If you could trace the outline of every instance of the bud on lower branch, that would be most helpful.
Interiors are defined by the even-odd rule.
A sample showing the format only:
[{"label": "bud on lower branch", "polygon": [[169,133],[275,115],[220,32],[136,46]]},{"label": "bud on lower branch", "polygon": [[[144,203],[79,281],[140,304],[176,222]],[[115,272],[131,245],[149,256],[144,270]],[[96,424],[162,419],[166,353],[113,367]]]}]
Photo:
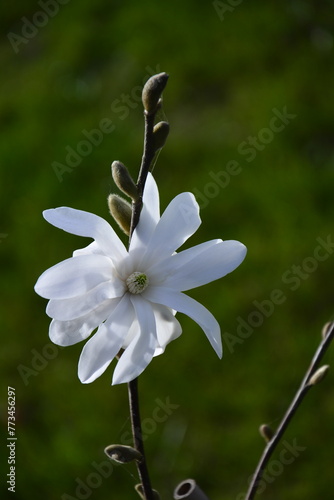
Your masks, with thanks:
[{"label": "bud on lower branch", "polygon": [[259,429],[260,435],[264,438],[266,442],[270,442],[274,435],[274,433],[272,429],[266,424],[262,424]]},{"label": "bud on lower branch", "polygon": [[[139,495],[142,499],[146,500],[146,495],[145,497],[144,492],[142,484],[137,484],[135,487],[135,489]],[[156,490],[152,490],[153,496],[153,500],[160,500],[161,498],[159,494]]]},{"label": "bud on lower branch", "polygon": [[111,166],[112,176],[115,183],[120,190],[131,198],[135,201],[137,200],[139,196],[137,187],[126,167],[126,166],[119,161],[114,161]]},{"label": "bud on lower branch", "polygon": [[125,234],[129,235],[130,233],[131,222],[132,212],[132,208],[130,204],[125,200],[121,197],[115,194],[110,194],[108,197],[108,205],[110,213],[113,217],[117,223],[124,232]]},{"label": "bud on lower branch", "polygon": [[139,451],[132,447],[124,445],[109,445],[104,449],[105,454],[112,460],[118,463],[122,463],[122,464],[130,462],[135,460],[140,461],[143,459],[142,455]]},{"label": "bud on lower branch", "polygon": [[334,323],[332,322],[328,322],[323,326],[322,333],[322,338],[325,339],[330,331],[332,330]]},{"label": "bud on lower branch", "polygon": [[324,365],[318,369],[310,378],[308,381],[307,385],[312,386],[317,384],[321,382],[327,374],[329,370],[329,365]]}]

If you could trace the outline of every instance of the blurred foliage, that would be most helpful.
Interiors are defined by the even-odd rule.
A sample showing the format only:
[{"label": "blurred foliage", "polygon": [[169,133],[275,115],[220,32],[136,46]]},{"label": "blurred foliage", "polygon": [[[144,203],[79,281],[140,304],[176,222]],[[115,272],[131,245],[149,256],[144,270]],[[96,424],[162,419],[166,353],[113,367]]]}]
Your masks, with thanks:
[{"label": "blurred foliage", "polygon": [[[253,301],[267,301],[276,288],[286,297],[266,318],[263,314],[249,337],[229,348],[220,362],[198,326],[180,315],[184,332],[180,340],[170,345],[164,355],[154,359],[141,378],[141,405],[147,433],[146,446],[154,487],[160,490],[162,498],[170,498],[177,482],[193,476],[212,499],[241,499],[264,444],[256,429],[265,421],[275,428],[291,399],[319,341],[321,328],[333,315],[334,257],[332,248],[323,261],[311,261],[319,239],[334,238],[333,25],[334,13],[332,1],[296,0],[243,2],[222,12],[221,3],[193,1],[137,2],[73,0],[66,2],[25,0],[3,4],[0,19],[3,35],[0,42],[1,80],[0,106],[1,196],[1,257],[2,381],[1,416],[6,429],[6,385],[17,388],[17,499],[76,497],[77,478],[86,483],[95,466],[105,460],[103,446],[124,440],[129,431],[126,386],[110,387],[112,367],[92,385],[80,385],[76,371],[82,345],[61,349],[49,343],[45,301],[35,295],[32,288],[39,274],[87,242],[53,228],[41,218],[42,209],[66,205],[108,217],[106,197],[114,189],[109,166],[113,160],[122,160],[136,177],[142,150],[143,122],[139,88],[153,72],[167,71],[171,76],[164,96],[164,109],[172,130],[155,168],[163,208],[181,190],[194,191],[201,205],[203,223],[188,245],[218,237],[240,240],[248,246],[248,257],[239,269],[224,279],[190,293],[211,310],[220,322],[224,339],[227,333],[236,336],[241,317],[247,324],[249,315],[258,310]],[[263,499],[331,499],[334,426],[334,382],[332,374],[309,394],[286,434],[286,441],[306,448],[266,486]],[[129,466],[119,466],[84,498],[135,498],[136,470]],[[114,128],[95,146],[84,150],[85,135],[111,121]],[[177,406],[163,423],[154,423],[153,416],[158,401],[167,400]],[[267,131],[276,112],[285,109],[292,117],[280,132]],[[81,148],[82,152],[75,166],[66,165],[66,155]],[[238,166],[238,174],[225,177],[231,161]],[[5,449],[1,470],[4,490],[7,453]],[[54,162],[68,167],[60,176]],[[295,266],[304,266],[303,277],[298,278]],[[329,365],[334,356],[334,347],[325,357]],[[258,143],[252,153],[248,149],[254,137]]]}]

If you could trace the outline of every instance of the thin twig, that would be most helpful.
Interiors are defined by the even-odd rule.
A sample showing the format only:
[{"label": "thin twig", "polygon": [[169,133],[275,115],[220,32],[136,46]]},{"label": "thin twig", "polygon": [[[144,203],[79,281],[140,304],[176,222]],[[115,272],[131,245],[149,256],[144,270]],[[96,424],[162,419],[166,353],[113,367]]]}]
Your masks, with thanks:
[{"label": "thin twig", "polygon": [[154,147],[153,132],[155,116],[156,113],[150,113],[144,112],[145,122],[144,148],[141,165],[138,178],[137,185],[139,197],[133,204],[132,218],[131,223],[130,236],[132,234],[139,221],[140,214],[142,207],[142,197],[146,180],[151,164],[156,152]]},{"label": "thin twig", "polygon": [[310,365],[294,398],[278,427],[272,439],[268,443],[263,452],[254,474],[253,478],[248,490],[245,500],[252,500],[255,495],[265,468],[269,460],[277,446],[294,414],[300,405],[306,394],[312,385],[308,383],[310,379],[317,369],[321,360],[329,346],[334,336],[334,322],[329,329],[326,336],[321,342],[314,355]]},{"label": "thin twig", "polygon": [[134,441],[134,446],[141,454],[143,458],[142,460],[136,462],[138,473],[145,497],[148,500],[153,500],[153,493],[146,461],[145,453],[142,436],[141,422],[139,405],[138,382],[138,378],[137,378],[128,383],[129,405],[131,420],[132,433]]},{"label": "thin twig", "polygon": [[[134,444],[135,448],[142,454],[143,459],[136,462],[138,473],[142,486],[144,495],[146,500],[153,500],[153,493],[146,461],[144,446],[142,436],[142,432],[139,405],[138,378],[137,378],[128,383],[129,402],[131,423]],[[139,197],[133,204],[130,233],[130,238],[139,221],[140,214],[143,204],[142,197],[146,180],[150,166],[155,154],[153,135],[153,130],[155,115],[157,113],[150,113],[144,112],[145,122],[144,147],[141,165],[137,183]]]}]

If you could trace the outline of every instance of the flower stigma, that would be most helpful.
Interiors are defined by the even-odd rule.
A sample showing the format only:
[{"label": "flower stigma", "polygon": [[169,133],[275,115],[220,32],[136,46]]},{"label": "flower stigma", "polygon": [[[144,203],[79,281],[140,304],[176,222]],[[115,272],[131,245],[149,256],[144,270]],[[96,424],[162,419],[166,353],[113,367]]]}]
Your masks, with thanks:
[{"label": "flower stigma", "polygon": [[135,294],[139,294],[143,292],[147,287],[149,283],[149,279],[148,279],[147,275],[141,272],[134,272],[126,279],[126,283],[130,292],[131,293]]}]

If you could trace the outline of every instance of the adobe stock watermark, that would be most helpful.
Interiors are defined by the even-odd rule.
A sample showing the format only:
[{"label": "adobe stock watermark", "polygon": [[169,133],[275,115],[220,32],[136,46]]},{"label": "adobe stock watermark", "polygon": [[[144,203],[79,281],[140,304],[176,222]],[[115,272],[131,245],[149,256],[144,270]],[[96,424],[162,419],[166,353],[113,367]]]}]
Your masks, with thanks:
[{"label": "adobe stock watermark", "polygon": [[[292,439],[292,444],[285,440],[282,442],[283,448],[280,452],[277,459],[272,459],[268,464],[263,474],[261,479],[259,480],[257,494],[263,493],[266,489],[268,484],[273,483],[276,479],[278,477],[282,475],[286,466],[292,464],[300,456],[301,452],[305,451],[307,447],[298,445],[296,439]],[[246,493],[240,493],[236,498],[236,500],[245,500],[246,496]],[[248,483],[250,484],[253,476],[248,477]]]},{"label": "adobe stock watermark", "polygon": [[[298,115],[289,113],[285,105],[282,110],[275,108],[272,109],[272,115],[267,127],[262,128],[257,135],[248,137],[238,145],[237,150],[238,154],[244,158],[247,163],[254,161],[258,153],[263,151],[274,139],[275,135],[283,131]],[[211,181],[207,182],[201,190],[193,187],[192,191],[196,197],[201,209],[205,208],[211,200],[217,197],[222,189],[225,189],[230,183],[232,177],[236,177],[242,173],[243,169],[239,161],[232,159],[226,163],[225,169],[215,172],[210,170],[209,175]]]},{"label": "adobe stock watermark", "polygon": [[[240,316],[237,317],[237,325],[235,333],[223,332],[222,337],[230,353],[234,353],[236,345],[240,345],[253,334],[255,330],[263,325],[264,321],[273,315],[277,307],[285,303],[287,299],[287,295],[283,289],[275,288],[270,292],[269,297],[261,301],[255,300],[252,303],[254,308],[245,319]],[[299,265],[294,264],[282,274],[281,279],[282,284],[290,291],[294,292],[300,287],[302,283],[310,277],[318,268],[320,263],[326,261],[334,252],[334,240],[333,242],[331,233],[324,239],[320,237],[316,238],[317,243],[311,255],[303,259]]]},{"label": "adobe stock watermark", "polygon": [[40,29],[46,26],[51,18],[55,17],[58,13],[61,5],[66,5],[71,0],[40,0],[37,2],[41,10],[37,10],[33,15],[31,19],[29,19],[25,16],[21,18],[22,24],[20,34],[12,32],[7,32],[7,37],[15,53],[18,53],[22,45],[26,45],[39,33]]},{"label": "adobe stock watermark", "polygon": [[[165,422],[180,405],[171,403],[169,397],[166,397],[164,402],[159,399],[155,399],[156,406],[152,412],[151,417],[147,417],[142,420],[141,424],[142,428],[142,432],[141,437],[144,442],[149,436],[155,432],[159,424]],[[132,439],[132,435],[130,431],[125,431],[121,436],[121,444],[126,445],[132,445],[133,441]],[[138,429],[135,431],[138,432]]]},{"label": "adobe stock watermark", "polygon": [[[112,119],[108,117],[103,117],[99,122],[95,128],[89,130],[85,129],[81,130],[82,139],[74,146],[67,145],[65,148],[65,157],[63,161],[53,161],[51,165],[59,182],[62,182],[64,174],[71,173],[74,169],[80,165],[83,159],[91,154],[93,150],[101,145],[105,136],[110,134],[115,130],[116,126]],[[141,102],[142,88],[147,79],[155,74],[159,73],[160,69],[158,64],[156,68],[146,67],[146,73],[143,79],[143,86],[138,85],[132,88],[129,94],[122,93],[119,98],[113,100],[110,107],[112,113],[116,115],[120,121],[127,118],[132,110],[138,107]]]},{"label": "adobe stock watermark", "polygon": [[[122,464],[118,464],[109,460],[104,460],[98,463],[94,460],[91,464],[93,471],[88,474],[84,479],[77,477],[75,479],[75,487],[74,496],[67,493],[62,494],[61,499],[64,500],[87,500],[95,490],[101,486],[104,480],[110,477],[113,472],[115,467],[118,467]],[[142,420],[142,439],[146,440],[148,436],[154,433],[158,425],[166,421],[180,405],[176,404],[170,402],[170,398],[166,397],[164,402],[158,398],[155,401],[156,405],[152,412],[151,416],[147,417]],[[120,438],[120,444],[125,445],[133,445],[132,435],[130,431],[125,431]]]},{"label": "adobe stock watermark", "polygon": [[110,118],[102,118],[96,128],[89,130],[84,129],[80,132],[84,138],[77,143],[75,147],[68,145],[65,148],[66,153],[65,162],[61,163],[57,161],[53,161],[51,165],[59,181],[62,182],[64,174],[72,172],[76,167],[80,165],[83,159],[91,154],[94,148],[98,147],[102,142],[106,134],[109,134],[115,130],[115,126]]},{"label": "adobe stock watermark", "polygon": [[30,351],[31,355],[31,359],[29,365],[18,364],[17,369],[25,386],[29,384],[31,377],[36,377],[40,373],[48,366],[49,362],[57,357],[60,349],[64,348],[51,343],[45,344],[40,352],[35,348]]},{"label": "adobe stock watermark", "polygon": [[244,1],[242,0],[228,0],[224,2],[217,0],[213,0],[212,4],[221,22],[225,19],[225,14],[233,12],[237,6],[238,6]]}]

